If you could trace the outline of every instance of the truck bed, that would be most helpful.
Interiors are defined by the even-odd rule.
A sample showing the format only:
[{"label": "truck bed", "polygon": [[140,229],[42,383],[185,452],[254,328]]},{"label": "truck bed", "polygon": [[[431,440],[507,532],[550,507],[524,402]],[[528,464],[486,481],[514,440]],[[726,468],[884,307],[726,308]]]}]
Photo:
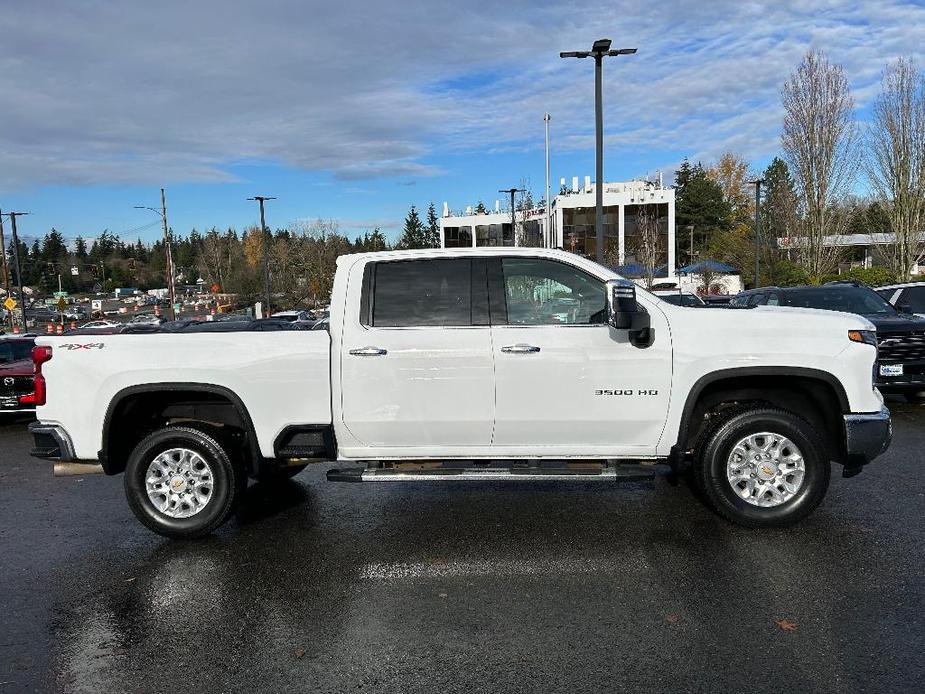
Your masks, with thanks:
[{"label": "truck bed", "polygon": [[274,440],[285,426],[295,424],[331,424],[330,338],[326,330],[174,334],[167,333],[100,335],[48,336],[37,338],[37,344],[52,346],[53,358],[42,367],[48,383],[47,404],[41,408],[41,421],[64,424],[73,438],[74,451],[79,459],[95,459],[100,449],[104,418],[113,399],[125,389],[152,384],[207,384],[228,389],[242,401],[251,415],[261,453],[272,458]]}]

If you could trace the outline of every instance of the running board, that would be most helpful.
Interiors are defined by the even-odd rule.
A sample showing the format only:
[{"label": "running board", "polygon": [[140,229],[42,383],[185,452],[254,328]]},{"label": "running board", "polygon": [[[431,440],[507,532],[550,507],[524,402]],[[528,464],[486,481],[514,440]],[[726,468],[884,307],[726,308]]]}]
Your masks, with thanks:
[{"label": "running board", "polygon": [[332,469],[327,472],[327,480],[334,482],[392,482],[425,481],[459,482],[464,481],[564,481],[587,482],[639,481],[653,479],[656,473],[653,465],[623,464],[586,468],[546,468],[534,467],[512,468],[489,467],[477,468],[458,467],[454,468],[404,469],[374,467],[364,468]]}]

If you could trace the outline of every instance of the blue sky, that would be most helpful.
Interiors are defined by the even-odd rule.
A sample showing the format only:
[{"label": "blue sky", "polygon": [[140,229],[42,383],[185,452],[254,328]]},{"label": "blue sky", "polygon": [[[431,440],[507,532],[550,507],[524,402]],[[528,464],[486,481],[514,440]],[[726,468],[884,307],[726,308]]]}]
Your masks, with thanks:
[{"label": "blue sky", "polygon": [[269,225],[279,227],[319,217],[336,219],[348,235],[379,226],[393,238],[409,206],[492,204],[499,189],[526,182],[539,197],[544,189],[543,112],[551,112],[553,188],[560,178],[593,174],[593,63],[558,59],[558,51],[585,48],[602,35],[639,50],[638,55],[608,60],[605,69],[605,175],[610,181],[673,171],[684,156],[707,163],[729,149],[762,167],[779,150],[780,87],[807,49],[820,48],[845,67],[863,122],[885,63],[901,55],[919,56],[925,41],[925,9],[921,3],[896,1],[756,2],[505,2],[324,2],[285,0],[254,2],[122,2],[46,0],[40,3],[8,3],[0,18],[0,208],[33,212],[19,224],[24,237],[40,236],[54,225],[68,238],[96,236],[104,227],[117,233],[152,225],[125,237],[156,238],[156,216],[133,205],[158,205],[160,185],[167,188],[169,219],[178,233],[215,226],[242,228],[258,220],[253,194],[278,196],[267,208]]}]

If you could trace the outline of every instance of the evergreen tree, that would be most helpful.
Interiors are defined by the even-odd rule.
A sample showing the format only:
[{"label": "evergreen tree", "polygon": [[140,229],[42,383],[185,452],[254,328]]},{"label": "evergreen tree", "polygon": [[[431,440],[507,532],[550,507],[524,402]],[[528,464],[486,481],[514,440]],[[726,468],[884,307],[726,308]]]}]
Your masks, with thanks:
[{"label": "evergreen tree", "polygon": [[436,248],[440,247],[440,235],[439,222],[433,202],[430,202],[428,207],[426,221],[426,234],[425,238],[426,246],[432,248]]},{"label": "evergreen tree", "polygon": [[706,170],[699,164],[692,167],[686,159],[677,171],[675,180],[676,200],[676,226],[682,234],[688,234],[686,227],[693,226],[694,240],[694,256],[690,256],[689,244],[680,244],[682,260],[679,264],[683,265],[694,262],[699,253],[704,253],[710,239],[717,232],[729,230],[732,226],[732,209],[724,197],[721,187],[707,176]]},{"label": "evergreen tree", "polygon": [[408,214],[405,219],[403,230],[398,242],[397,247],[401,249],[416,249],[425,247],[425,228],[420,219],[416,207],[412,204]]},{"label": "evergreen tree", "polygon": [[88,254],[86,241],[84,240],[82,236],[77,236],[75,240],[75,254],[80,261],[86,260]]}]

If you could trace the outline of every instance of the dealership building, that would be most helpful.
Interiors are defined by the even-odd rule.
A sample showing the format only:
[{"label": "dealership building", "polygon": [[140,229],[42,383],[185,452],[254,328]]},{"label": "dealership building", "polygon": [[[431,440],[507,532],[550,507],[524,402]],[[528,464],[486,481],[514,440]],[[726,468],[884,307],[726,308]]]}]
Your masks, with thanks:
[{"label": "dealership building", "polygon": [[[462,213],[452,213],[446,202],[440,222],[441,247],[503,247],[522,246],[559,248],[593,258],[596,254],[595,215],[596,193],[590,177],[586,175],[583,186],[575,176],[569,189],[565,179],[560,179],[560,192],[552,199],[548,219],[545,206],[515,211],[515,229],[511,225],[511,213],[502,209],[500,200],[495,202],[494,210],[480,213],[469,207]],[[675,190],[662,186],[661,181],[634,180],[627,182],[604,183],[603,196],[605,265],[624,266],[638,263],[637,254],[642,237],[638,232],[641,224],[652,224],[657,230],[660,275],[672,277],[675,271]]]}]

